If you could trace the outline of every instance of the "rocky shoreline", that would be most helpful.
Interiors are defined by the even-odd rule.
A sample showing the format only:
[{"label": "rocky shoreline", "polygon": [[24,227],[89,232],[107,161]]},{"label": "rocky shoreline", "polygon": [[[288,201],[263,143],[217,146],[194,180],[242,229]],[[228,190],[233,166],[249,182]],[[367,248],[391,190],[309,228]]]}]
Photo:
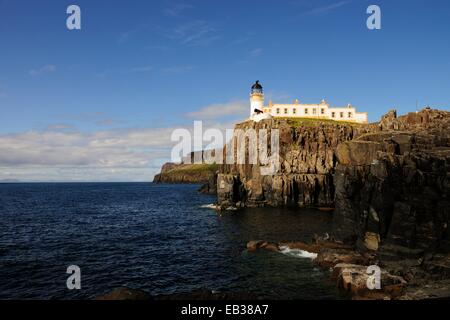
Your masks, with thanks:
[{"label": "rocky shoreline", "polygon": [[[247,121],[236,125],[236,129],[272,130],[277,128],[280,132],[280,150],[281,168],[275,175],[265,176],[260,175],[261,165],[222,165],[208,184],[217,184],[218,210],[227,210],[248,207],[277,207],[282,206],[328,208],[333,211],[333,228],[326,241],[316,241],[312,244],[298,243],[270,243],[262,241],[252,241],[247,245],[248,251],[263,250],[280,251],[283,246],[317,254],[314,264],[331,270],[330,274],[338,286],[349,292],[354,299],[441,299],[450,298],[450,232],[448,227],[450,222],[450,112],[427,108],[421,111],[398,117],[395,110],[390,111],[377,123],[362,125],[319,121],[303,123],[274,119],[257,122]],[[375,265],[381,267],[382,290],[368,290],[366,283],[368,278],[367,267]]]},{"label": "rocky shoreline", "polygon": [[[410,276],[412,264],[418,269],[415,270],[417,275],[419,268],[423,268],[419,261],[414,261],[390,263],[382,262],[376,252],[359,252],[353,247],[341,243],[325,241],[319,241],[309,244],[301,242],[281,243],[277,243],[261,241],[250,241],[247,245],[247,251],[252,252],[259,250],[266,250],[280,252],[286,248],[293,250],[300,250],[317,254],[313,259],[313,263],[318,266],[330,270],[330,278],[335,282],[337,287],[348,293],[351,299],[358,300],[401,300],[432,299],[445,298],[449,297],[450,290],[445,291],[441,290],[430,290],[424,294],[422,289],[417,287],[417,281],[423,281],[426,279]],[[378,264],[381,268],[381,288],[372,290],[368,288],[367,284],[370,274],[367,272],[369,267]],[[428,285],[437,284],[436,282],[428,281]]]},{"label": "rocky shoreline", "polygon": [[[236,205],[231,200],[240,199],[238,206],[334,206],[333,229],[327,243],[301,244],[268,244],[264,242],[250,242],[249,249],[261,248],[275,251],[280,250],[281,246],[300,247],[304,250],[317,253],[316,265],[332,269],[331,275],[338,287],[350,292],[353,299],[450,299],[450,236],[448,227],[450,216],[450,112],[428,109],[398,117],[395,111],[391,111],[383,117],[379,123],[354,127],[344,127],[336,124],[333,130],[328,125],[320,124],[312,129],[292,127],[285,129],[283,123],[275,125],[286,132],[281,138],[283,168],[276,176],[260,177],[254,168],[246,166],[223,167],[218,179],[219,186],[218,193],[219,205],[227,207]],[[366,283],[368,277],[367,266],[376,265],[382,269],[382,290],[368,290]],[[301,150],[311,154],[305,157]],[[253,127],[262,124],[248,124]]]},{"label": "rocky shoreline", "polygon": [[[335,282],[337,287],[347,293],[349,298],[353,300],[433,300],[450,299],[450,254],[429,254],[421,257],[412,252],[407,252],[393,260],[389,259],[374,251],[361,252],[354,247],[338,242],[319,240],[310,243],[296,242],[277,243],[260,240],[255,240],[247,242],[247,251],[251,253],[260,250],[265,250],[273,252],[281,252],[287,248],[309,253],[308,257],[313,259],[313,264],[321,268],[328,270],[330,279]],[[259,298],[248,292],[216,292],[206,289],[200,289],[192,292],[152,296],[145,291],[127,288],[118,288],[107,294],[94,298],[98,300],[151,300],[155,301],[172,300],[256,300]],[[368,268],[375,265],[380,267],[381,275],[381,289],[369,289],[367,283],[371,275]]]},{"label": "rocky shoreline", "polygon": [[[330,270],[330,276],[336,283],[337,287],[348,292],[351,298],[357,300],[412,300],[435,299],[450,299],[450,254],[433,254],[419,255],[415,252],[409,252],[405,251],[394,259],[382,255],[375,251],[368,251],[362,252],[351,246],[336,242],[322,241],[317,241],[311,244],[299,242],[285,243],[274,243],[262,241],[250,241],[247,245],[247,251],[252,252],[259,250],[280,251],[286,247],[312,252],[317,254],[313,264]],[[375,265],[381,267],[381,289],[368,289],[367,282],[369,278],[368,268]]]}]

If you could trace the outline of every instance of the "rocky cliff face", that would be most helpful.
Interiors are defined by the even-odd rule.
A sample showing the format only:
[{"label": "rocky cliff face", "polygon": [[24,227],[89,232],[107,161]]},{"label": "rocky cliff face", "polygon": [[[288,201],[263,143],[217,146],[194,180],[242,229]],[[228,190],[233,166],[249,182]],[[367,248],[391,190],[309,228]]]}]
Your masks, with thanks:
[{"label": "rocky cliff face", "polygon": [[359,245],[360,249],[379,250],[387,257],[402,254],[416,256],[425,250],[437,249],[449,252],[450,248],[448,225],[450,214],[450,112],[426,109],[399,118],[393,110],[383,117],[379,123],[368,125],[357,125],[317,121],[295,122],[284,120],[269,120],[258,122],[245,122],[237,125],[235,129],[280,129],[280,152],[281,168],[275,175],[262,176],[260,171],[261,165],[223,165],[217,179],[219,205],[223,208],[231,206],[310,206],[335,207],[333,237],[337,240]]},{"label": "rocky cliff face", "polygon": [[385,258],[403,256],[415,257],[426,251],[434,250],[450,251],[448,224],[450,216],[450,113],[441,111],[426,109],[418,113],[413,113],[397,118],[395,112],[391,112],[382,119],[378,126],[372,128],[372,132],[361,136],[352,141],[344,142],[338,146],[336,154],[338,161],[334,178],[335,186],[335,198],[334,235],[337,240],[352,242],[356,241],[361,248],[379,251]]},{"label": "rocky cliff face", "polygon": [[[281,168],[275,175],[261,175],[261,164],[231,165],[223,165],[218,176],[218,202],[221,207],[238,206],[254,207],[259,206],[319,206],[328,207],[334,205],[334,187],[333,176],[337,162],[336,154],[337,147],[340,143],[351,140],[369,130],[369,126],[350,124],[345,124],[329,121],[306,120],[302,121],[277,120],[273,119],[259,122],[248,121],[236,125],[235,129],[240,129],[244,130],[253,129],[257,132],[263,129],[269,130],[278,129],[280,136],[280,156]],[[245,150],[248,154],[248,145]]]}]

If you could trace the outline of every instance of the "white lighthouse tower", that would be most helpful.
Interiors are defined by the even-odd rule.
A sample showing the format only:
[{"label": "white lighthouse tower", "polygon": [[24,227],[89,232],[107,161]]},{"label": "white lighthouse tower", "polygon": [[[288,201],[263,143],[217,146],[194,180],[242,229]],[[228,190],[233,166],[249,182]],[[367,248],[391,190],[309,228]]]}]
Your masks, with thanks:
[{"label": "white lighthouse tower", "polygon": [[250,100],[250,116],[251,118],[254,114],[255,113],[263,113],[264,103],[264,96],[263,89],[261,85],[258,80],[257,80],[253,86],[251,87]]}]

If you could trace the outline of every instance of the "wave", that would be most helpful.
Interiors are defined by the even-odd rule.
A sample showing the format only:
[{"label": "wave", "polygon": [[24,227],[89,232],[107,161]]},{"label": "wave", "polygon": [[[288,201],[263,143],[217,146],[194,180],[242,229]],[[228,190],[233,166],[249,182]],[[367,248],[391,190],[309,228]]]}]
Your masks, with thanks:
[{"label": "wave", "polygon": [[215,209],[213,210],[217,209],[217,205],[213,204],[204,204],[206,205],[201,205],[200,208],[207,209]]},{"label": "wave", "polygon": [[[219,206],[215,204],[204,204],[206,205],[201,205],[200,208],[204,209],[208,209],[219,210]],[[224,209],[226,211],[236,211],[239,209],[231,206]]]},{"label": "wave", "polygon": [[306,251],[299,249],[292,249],[287,246],[284,246],[280,247],[280,252],[283,254],[294,257],[303,258],[308,258],[313,260],[317,258],[317,254]]}]

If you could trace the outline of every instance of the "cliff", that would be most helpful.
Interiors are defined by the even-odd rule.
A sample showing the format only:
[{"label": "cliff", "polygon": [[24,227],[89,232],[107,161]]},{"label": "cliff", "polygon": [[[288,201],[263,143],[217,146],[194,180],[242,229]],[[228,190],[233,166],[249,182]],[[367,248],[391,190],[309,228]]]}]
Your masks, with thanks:
[{"label": "cliff", "polygon": [[[342,142],[349,141],[369,131],[371,126],[331,121],[322,121],[310,119],[298,120],[284,120],[272,119],[259,122],[248,121],[236,125],[235,129],[253,129],[257,132],[262,129],[269,130],[278,129],[280,136],[280,156],[281,168],[275,175],[261,176],[261,164],[229,165],[223,165],[218,176],[218,202],[220,206],[225,208],[230,206],[245,207],[268,206],[293,206],[302,207],[306,206],[329,207],[334,206],[334,184],[333,177],[337,163],[336,153],[337,147]],[[248,144],[245,150],[248,154]]]},{"label": "cliff", "polygon": [[212,164],[183,164],[167,163],[162,166],[160,174],[155,175],[153,182],[156,183],[183,183],[202,184],[211,183],[213,186],[214,184],[210,181],[215,179],[215,176],[218,169],[218,165]]},{"label": "cliff", "polygon": [[[223,166],[218,177],[218,197],[220,206],[271,206],[284,205],[303,206],[334,206],[332,233],[316,239],[314,244],[296,243],[272,243],[260,240],[248,242],[247,246],[249,251],[260,249],[280,252],[285,247],[304,250],[317,254],[316,264],[331,270],[332,279],[355,299],[449,299],[450,289],[450,112],[428,109],[398,117],[395,111],[391,111],[377,123],[360,126],[346,124],[317,122],[312,125],[278,121],[238,124],[235,128],[280,128],[283,133],[281,137],[281,170],[272,176],[259,176],[259,166]],[[368,267],[380,266],[382,287],[376,291],[368,288]]]},{"label": "cliff", "polygon": [[373,132],[363,135],[352,141],[348,141],[339,145],[336,152],[338,162],[334,178],[335,186],[335,194],[334,235],[337,240],[353,242],[366,249],[377,250],[386,258],[402,254],[415,256],[425,251],[450,251],[448,226],[450,217],[450,112],[426,109],[418,113],[413,113],[397,118],[394,111],[385,116]]},{"label": "cliff", "polygon": [[234,129],[280,129],[280,169],[276,174],[265,176],[260,175],[261,165],[223,165],[217,178],[218,194],[218,203],[221,207],[288,206],[302,207],[309,206],[334,208],[333,236],[335,240],[358,245],[360,249],[379,250],[386,256],[399,256],[399,252],[411,254],[432,250],[450,251],[449,233],[448,229],[450,213],[450,112],[427,109],[400,117],[393,110],[383,117],[380,122],[368,125],[359,125],[327,121],[313,121],[267,120],[257,123],[250,121],[238,124]]}]

